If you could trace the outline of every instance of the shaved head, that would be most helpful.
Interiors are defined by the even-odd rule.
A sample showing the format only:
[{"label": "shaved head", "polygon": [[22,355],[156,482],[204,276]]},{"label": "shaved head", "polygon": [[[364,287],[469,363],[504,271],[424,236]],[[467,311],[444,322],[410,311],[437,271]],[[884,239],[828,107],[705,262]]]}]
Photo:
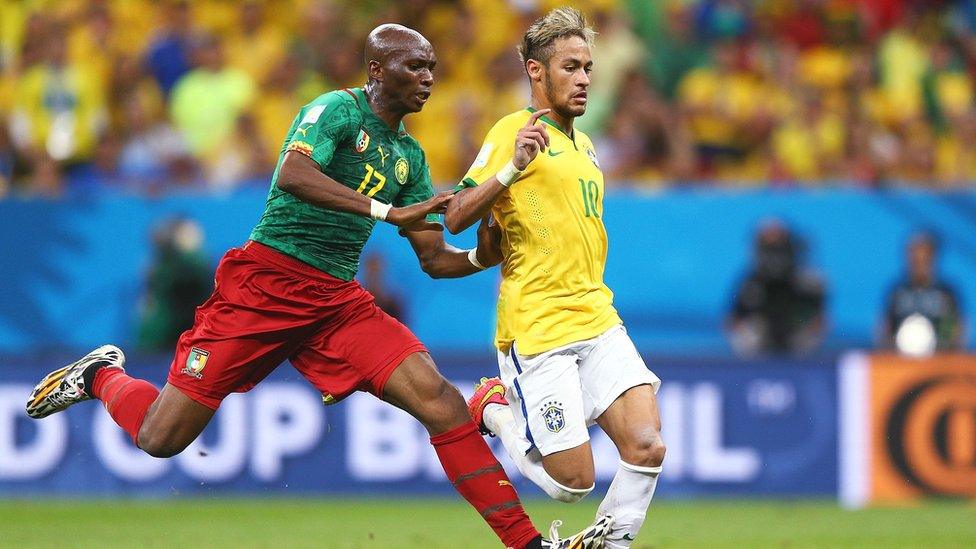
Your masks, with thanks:
[{"label": "shaved head", "polygon": [[365,52],[365,61],[367,72],[367,81],[364,89],[374,111],[388,113],[393,128],[405,114],[420,111],[430,95],[430,89],[433,84],[436,61],[432,45],[424,36],[415,30],[398,24],[383,24],[372,30],[366,39]]},{"label": "shaved head", "polygon": [[366,40],[364,61],[367,65],[372,61],[383,63],[392,55],[399,52],[407,52],[419,48],[423,49],[428,48],[432,50],[432,46],[422,34],[415,30],[399,24],[390,23],[378,26],[371,31]]}]

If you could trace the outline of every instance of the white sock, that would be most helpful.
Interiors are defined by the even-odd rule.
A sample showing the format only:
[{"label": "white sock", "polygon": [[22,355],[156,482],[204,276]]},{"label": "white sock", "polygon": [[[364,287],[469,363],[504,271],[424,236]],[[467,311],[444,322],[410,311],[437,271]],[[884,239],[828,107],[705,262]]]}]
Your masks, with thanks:
[{"label": "white sock", "polygon": [[640,530],[655,489],[658,477],[663,468],[637,466],[626,463],[621,460],[616,474],[597,512],[597,516],[612,515],[615,520],[611,531],[605,539],[605,547],[609,549],[629,548]]},{"label": "white sock", "polygon": [[510,457],[524,476],[529,479],[542,489],[545,493],[554,499],[569,503],[574,503],[580,500],[593,490],[593,486],[582,489],[573,489],[560,484],[551,477],[545,470],[541,461],[541,456],[536,450],[525,454],[521,449],[525,447],[527,440],[517,425],[510,406],[497,404],[488,404],[483,413],[483,421],[490,431],[500,438]]}]

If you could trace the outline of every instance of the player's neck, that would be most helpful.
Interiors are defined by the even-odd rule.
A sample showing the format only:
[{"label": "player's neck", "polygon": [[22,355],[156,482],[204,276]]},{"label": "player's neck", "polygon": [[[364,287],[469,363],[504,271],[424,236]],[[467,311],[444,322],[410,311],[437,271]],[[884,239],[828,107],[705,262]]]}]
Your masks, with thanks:
[{"label": "player's neck", "polygon": [[392,108],[392,101],[382,95],[377,87],[371,83],[367,83],[363,88],[369,106],[373,113],[388,126],[394,130],[398,129],[403,117],[405,113],[397,111]]},{"label": "player's neck", "polygon": [[546,102],[533,97],[531,103],[532,108],[536,110],[550,109],[550,112],[543,117],[553,122],[554,122],[559,129],[568,136],[573,136],[573,117],[565,118],[558,114],[555,108]]}]

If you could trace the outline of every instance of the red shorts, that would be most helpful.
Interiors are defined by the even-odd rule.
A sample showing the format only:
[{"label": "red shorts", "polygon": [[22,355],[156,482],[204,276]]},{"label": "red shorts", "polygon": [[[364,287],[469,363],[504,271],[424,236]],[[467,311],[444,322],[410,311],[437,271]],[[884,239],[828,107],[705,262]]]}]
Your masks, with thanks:
[{"label": "red shorts", "polygon": [[409,354],[427,351],[410,330],[376,306],[373,297],[355,281],[343,281],[259,243],[251,241],[241,248],[232,248],[222,259],[215,274],[215,289],[211,297],[197,309],[193,327],[180,336],[167,381],[196,401],[215,410],[229,393],[249,391],[286,359],[321,392],[328,404],[361,389],[382,397],[384,385],[393,371]]}]

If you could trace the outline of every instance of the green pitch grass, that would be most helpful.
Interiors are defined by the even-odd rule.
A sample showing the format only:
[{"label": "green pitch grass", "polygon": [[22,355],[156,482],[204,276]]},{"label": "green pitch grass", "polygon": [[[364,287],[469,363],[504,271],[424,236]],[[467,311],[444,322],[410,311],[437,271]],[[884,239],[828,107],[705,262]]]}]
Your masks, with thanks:
[{"label": "green pitch grass", "polygon": [[[160,501],[97,500],[93,501],[0,501],[0,547],[123,547],[230,548],[253,547],[282,548],[300,547],[355,548],[496,548],[500,546],[478,516],[458,500],[420,499],[295,500],[176,499]],[[833,502],[699,501],[691,502],[656,502],[635,548],[703,547],[755,548],[836,547],[976,547],[976,504],[931,504],[917,507],[842,511]],[[558,518],[565,520],[564,534],[588,525],[597,504],[595,499],[574,506],[531,499],[526,505],[537,526],[545,533],[551,520]]]}]

